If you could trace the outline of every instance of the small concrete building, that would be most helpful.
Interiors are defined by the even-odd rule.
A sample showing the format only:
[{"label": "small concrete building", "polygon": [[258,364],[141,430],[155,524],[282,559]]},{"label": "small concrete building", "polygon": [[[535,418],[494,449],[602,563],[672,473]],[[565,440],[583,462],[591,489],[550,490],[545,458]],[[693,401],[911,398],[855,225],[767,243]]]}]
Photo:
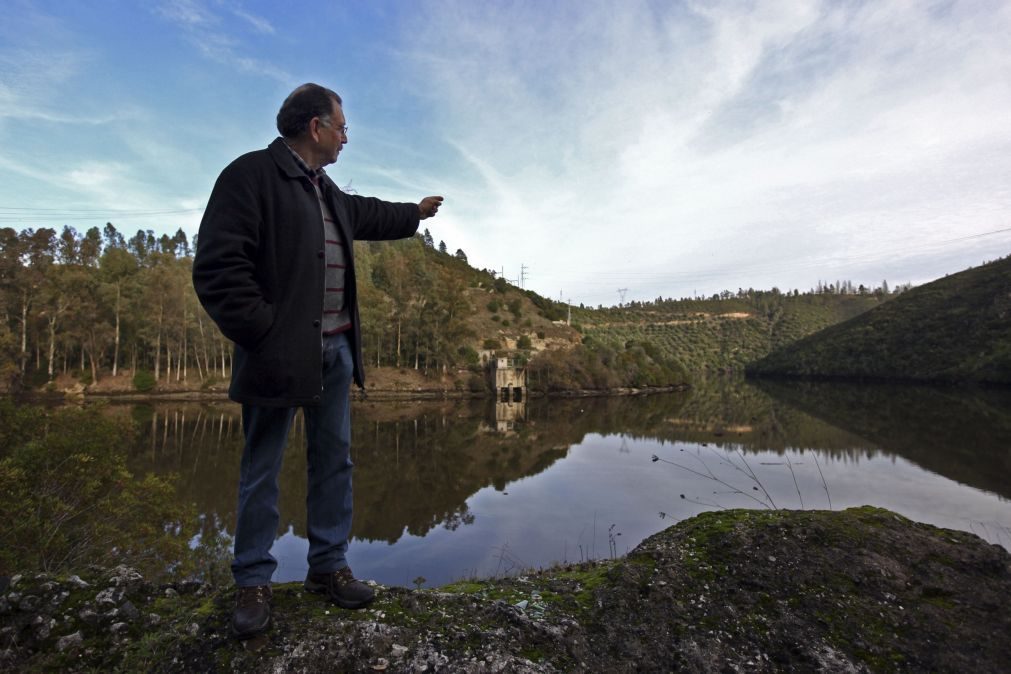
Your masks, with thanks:
[{"label": "small concrete building", "polygon": [[526,368],[517,365],[516,361],[508,358],[496,358],[494,362],[494,376],[495,386],[499,399],[506,402],[511,401],[521,401],[526,399]]}]

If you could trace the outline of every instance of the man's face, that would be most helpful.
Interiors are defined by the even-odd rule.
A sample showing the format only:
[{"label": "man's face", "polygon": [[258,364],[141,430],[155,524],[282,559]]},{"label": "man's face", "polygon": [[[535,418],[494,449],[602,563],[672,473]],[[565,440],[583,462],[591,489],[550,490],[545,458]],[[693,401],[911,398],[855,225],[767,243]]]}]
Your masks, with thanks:
[{"label": "man's face", "polygon": [[318,143],[321,154],[324,158],[323,166],[334,163],[347,140],[345,130],[346,121],[341,106],[334,100],[329,123],[321,122],[318,129]]}]

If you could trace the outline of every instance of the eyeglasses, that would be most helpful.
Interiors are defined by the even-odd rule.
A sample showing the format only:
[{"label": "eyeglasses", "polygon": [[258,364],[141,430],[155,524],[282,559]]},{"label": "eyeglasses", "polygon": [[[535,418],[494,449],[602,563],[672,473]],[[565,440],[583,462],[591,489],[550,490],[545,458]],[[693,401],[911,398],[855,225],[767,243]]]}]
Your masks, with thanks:
[{"label": "eyeglasses", "polygon": [[331,128],[345,136],[346,136],[349,128],[347,125],[338,126],[334,126],[331,121],[320,118],[319,123],[327,128]]}]

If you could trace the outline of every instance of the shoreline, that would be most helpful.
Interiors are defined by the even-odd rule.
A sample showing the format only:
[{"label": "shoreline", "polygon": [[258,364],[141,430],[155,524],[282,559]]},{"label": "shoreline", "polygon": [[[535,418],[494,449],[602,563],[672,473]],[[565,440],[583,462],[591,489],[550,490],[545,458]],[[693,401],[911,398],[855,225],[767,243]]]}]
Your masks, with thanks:
[{"label": "shoreline", "polygon": [[[23,392],[13,397],[9,392],[2,395],[29,402],[47,403],[82,402],[200,402],[213,403],[230,401],[226,390],[182,390],[178,391],[130,392],[115,392],[41,391]],[[406,400],[461,400],[498,399],[493,391],[476,392],[453,389],[433,388],[412,390],[398,389],[352,390],[352,402],[370,401],[387,402]],[[527,398],[579,398],[621,396],[636,396],[687,391],[692,387],[687,384],[659,387],[622,387],[611,389],[576,389],[557,391],[531,391],[527,393]]]}]

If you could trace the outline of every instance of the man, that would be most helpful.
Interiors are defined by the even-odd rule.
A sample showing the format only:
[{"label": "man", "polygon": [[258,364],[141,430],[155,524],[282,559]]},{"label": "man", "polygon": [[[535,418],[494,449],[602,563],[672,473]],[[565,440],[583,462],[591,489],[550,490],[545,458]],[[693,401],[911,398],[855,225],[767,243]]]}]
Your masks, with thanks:
[{"label": "man", "polygon": [[309,571],[304,586],[345,608],[362,608],[374,599],[374,590],[354,577],[345,559],[352,518],[349,399],[351,380],[365,387],[352,240],[385,240],[413,236],[421,220],[435,215],[443,199],[434,195],[416,203],[394,203],[343,193],[322,169],[335,161],[349,139],[340,96],[316,84],[304,84],[288,95],[277,116],[278,137],[266,149],[244,154],[224,169],[214,187],[201,222],[193,271],[194,287],[205,309],[235,346],[229,397],[242,404],[244,444],[232,570],[238,591],[231,627],[235,636],[246,639],[267,629],[270,622],[270,581],[277,562],[269,553],[278,525],[278,472],[291,421],[298,406],[303,408],[306,426],[308,475],[307,519]]}]

